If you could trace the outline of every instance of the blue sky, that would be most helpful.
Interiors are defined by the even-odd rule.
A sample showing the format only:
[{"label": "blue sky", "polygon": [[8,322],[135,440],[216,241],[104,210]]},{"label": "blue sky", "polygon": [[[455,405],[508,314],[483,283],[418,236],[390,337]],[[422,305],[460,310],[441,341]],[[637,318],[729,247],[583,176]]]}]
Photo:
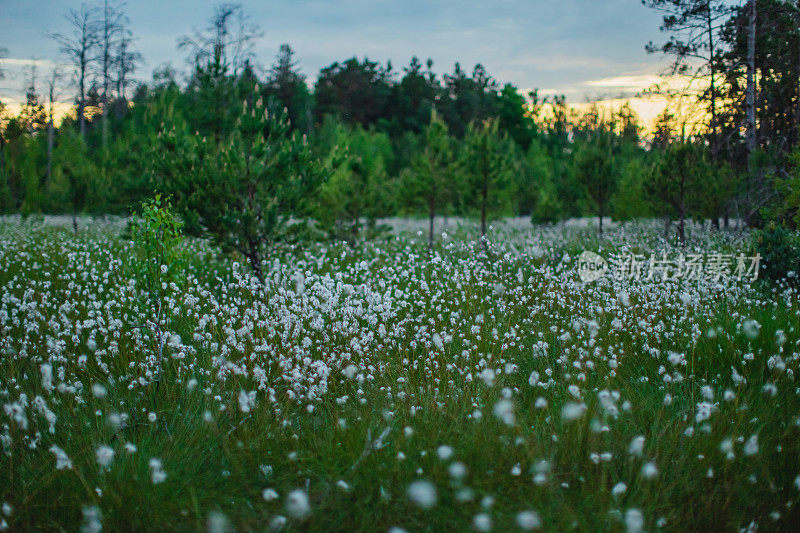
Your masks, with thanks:
[{"label": "blue sky", "polygon": [[[240,2],[265,33],[256,50],[258,62],[269,67],[280,44],[288,41],[296,51],[302,70],[313,80],[318,70],[336,60],[357,56],[385,62],[389,58],[398,71],[414,56],[433,59],[436,72],[450,72],[456,60],[469,70],[479,61],[501,82],[510,82],[522,89],[539,88],[544,94],[563,93],[574,103],[588,97],[614,98],[623,93],[629,95],[646,85],[665,66],[665,58],[647,55],[643,47],[648,40],[661,40],[658,14],[641,5],[640,0],[495,0],[491,1],[451,0],[333,0],[249,1]],[[53,62],[61,62],[56,45],[44,33],[68,30],[64,15],[70,7],[80,7],[80,1],[60,0],[0,0],[0,46],[9,49],[3,66],[8,76],[0,82],[0,96],[4,101],[19,99],[26,78],[24,63],[37,59],[41,87]],[[183,0],[129,0],[126,9],[145,61],[136,77],[149,80],[154,66],[170,61],[178,70],[185,68],[184,54],[177,50],[177,38],[203,26],[218,2]],[[62,98],[70,95],[70,87],[62,88]]]}]

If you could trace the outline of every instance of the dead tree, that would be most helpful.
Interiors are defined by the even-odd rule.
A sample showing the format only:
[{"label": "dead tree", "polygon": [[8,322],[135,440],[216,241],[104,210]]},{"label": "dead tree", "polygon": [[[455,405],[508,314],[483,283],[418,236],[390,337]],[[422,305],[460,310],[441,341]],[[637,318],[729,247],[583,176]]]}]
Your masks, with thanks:
[{"label": "dead tree", "polygon": [[81,138],[85,139],[86,129],[86,120],[85,115],[87,84],[90,73],[90,68],[96,57],[95,52],[98,45],[98,26],[96,18],[96,10],[82,3],[80,10],[71,9],[65,17],[71,26],[71,34],[54,33],[50,35],[60,46],[61,52],[65,54],[72,63],[78,88],[77,107],[77,116]]}]

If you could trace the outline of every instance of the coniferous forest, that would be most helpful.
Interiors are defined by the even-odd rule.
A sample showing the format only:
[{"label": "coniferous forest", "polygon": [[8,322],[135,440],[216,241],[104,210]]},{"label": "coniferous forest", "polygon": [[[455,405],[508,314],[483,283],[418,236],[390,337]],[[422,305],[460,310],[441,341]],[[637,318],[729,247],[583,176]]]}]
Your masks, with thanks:
[{"label": "coniferous forest", "polygon": [[[323,230],[339,236],[355,237],[377,218],[393,215],[418,216],[530,217],[535,223],[555,222],[578,216],[604,216],[619,220],[647,217],[708,220],[716,227],[736,224],[759,228],[772,221],[793,228],[798,222],[797,152],[800,110],[798,7],[790,1],[764,0],[752,25],[749,4],[733,7],[724,2],[646,0],[646,4],[664,13],[664,25],[646,50],[674,58],[673,72],[704,77],[709,83],[695,96],[703,117],[702,127],[687,131],[686,124],[666,110],[647,135],[630,107],[587,106],[576,112],[563,97],[541,98],[495,78],[482,66],[454,65],[450,73],[436,74],[431,61],[416,57],[401,68],[356,57],[338,60],[320,70],[313,85],[305,79],[290,44],[282,45],[273,60],[255,57],[250,50],[262,34],[239,5],[219,5],[210,16],[208,28],[179,40],[188,62],[185,75],[166,65],[146,81],[135,77],[140,60],[121,5],[90,6],[67,14],[73,32],[51,36],[75,69],[77,91],[72,112],[56,126],[47,87],[73,73],[53,73],[50,80],[31,82],[19,115],[3,110],[0,209],[6,213],[126,214],[157,192],[169,193],[182,208],[198,215],[206,198],[187,199],[198,189],[213,199],[219,187],[235,189],[265,179],[265,175],[242,176],[254,135],[263,135],[266,149],[306,145],[291,157],[305,158],[311,167],[292,167],[309,175],[298,191],[305,209],[290,201],[279,209],[281,215],[311,216]],[[188,175],[201,146],[206,161]],[[492,161],[482,160],[481,146],[491,146]],[[674,164],[676,160],[692,160],[686,169]],[[226,159],[227,171],[211,167]],[[487,177],[480,174],[487,164],[493,169]]]}]

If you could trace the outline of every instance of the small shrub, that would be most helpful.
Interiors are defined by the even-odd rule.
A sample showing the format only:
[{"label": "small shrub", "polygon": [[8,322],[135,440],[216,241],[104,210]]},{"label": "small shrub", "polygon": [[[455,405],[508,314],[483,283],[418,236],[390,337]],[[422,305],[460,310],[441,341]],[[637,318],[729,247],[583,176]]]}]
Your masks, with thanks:
[{"label": "small shrub", "polygon": [[166,333],[170,314],[165,309],[169,298],[178,291],[183,282],[185,255],[183,246],[182,223],[174,213],[168,200],[156,195],[153,199],[143,202],[141,212],[132,224],[130,233],[136,252],[131,258],[129,265],[130,273],[135,280],[140,303],[146,323],[142,325],[153,333],[154,352],[157,358],[158,381],[161,377],[163,349],[167,339]]},{"label": "small shrub", "polygon": [[781,226],[774,225],[774,223],[757,232],[755,246],[756,250],[761,256],[761,274],[764,278],[774,281],[784,280],[797,285],[800,272],[800,246],[797,235]]}]

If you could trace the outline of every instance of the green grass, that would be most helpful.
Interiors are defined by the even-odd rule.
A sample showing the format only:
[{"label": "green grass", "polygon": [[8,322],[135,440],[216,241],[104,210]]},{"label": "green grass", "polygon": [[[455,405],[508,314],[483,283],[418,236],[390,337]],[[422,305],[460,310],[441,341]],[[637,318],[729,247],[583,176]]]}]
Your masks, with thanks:
[{"label": "green grass", "polygon": [[[0,230],[0,401],[5,407],[40,396],[56,417],[55,433],[31,404],[25,408],[26,429],[4,410],[0,411],[0,501],[11,508],[2,518],[10,530],[74,530],[87,525],[82,510],[97,507],[105,531],[202,530],[223,522],[234,531],[269,530],[276,516],[286,517],[285,529],[321,531],[459,531],[472,529],[474,515],[488,513],[495,531],[516,531],[520,511],[536,510],[545,530],[625,530],[628,511],[640,510],[646,530],[737,530],[756,523],[760,531],[800,529],[800,386],[798,382],[798,294],[757,284],[604,280],[583,286],[569,267],[557,272],[563,253],[595,248],[608,255],[630,245],[645,254],[660,249],[658,226],[618,232],[601,241],[584,230],[499,227],[485,256],[465,229],[448,237],[429,258],[424,237],[410,235],[349,247],[329,242],[277,251],[267,268],[267,284],[260,288],[244,267],[199,241],[188,243],[191,262],[169,326],[183,346],[168,350],[162,382],[155,384],[152,347],[133,288],[122,267],[132,251],[113,226],[101,225],[76,235],[57,227],[4,224]],[[747,241],[696,231],[692,249],[746,251]],[[407,486],[421,478],[436,486],[437,504],[424,510],[407,497]],[[285,507],[288,494],[297,488],[308,494],[310,513],[298,519]],[[714,411],[708,421],[695,421],[705,385],[713,392]],[[492,411],[506,395],[513,404],[514,424],[505,424]],[[601,390],[617,391],[617,415],[603,410],[597,398]],[[94,453],[101,444],[115,449],[109,469],[99,466]],[[561,414],[568,402],[585,404],[585,414],[569,422]],[[149,459],[161,459],[167,480],[153,484]],[[53,444],[67,452],[73,468],[57,470]],[[241,411],[240,391],[257,391],[252,411]],[[455,460],[465,465],[467,476],[455,480],[447,470]],[[43,388],[42,365],[52,366],[54,391]],[[642,458],[628,453],[632,439],[645,436]],[[746,319],[762,325],[754,339],[741,330]],[[727,459],[719,444],[733,438],[734,459]],[[436,456],[439,445],[451,446],[454,455],[445,461]],[[370,444],[388,427],[384,448],[371,450]],[[685,354],[686,366],[669,363],[670,351]],[[757,452],[745,455],[745,442],[757,434]],[[547,387],[530,386],[529,377],[535,370]],[[654,478],[641,475],[647,462],[657,465]],[[486,367],[496,370],[493,384],[480,377]],[[91,385],[103,384],[108,395],[95,398]],[[268,487],[280,496],[269,503],[261,495]],[[620,291],[630,292],[631,306],[619,303]],[[615,497],[611,489],[622,481],[628,489]],[[776,341],[778,329],[786,339],[781,349]],[[747,383],[733,381],[733,368]],[[303,289],[294,278],[303,272]],[[114,425],[115,414],[128,420]],[[610,452],[610,460],[592,458]]]}]

